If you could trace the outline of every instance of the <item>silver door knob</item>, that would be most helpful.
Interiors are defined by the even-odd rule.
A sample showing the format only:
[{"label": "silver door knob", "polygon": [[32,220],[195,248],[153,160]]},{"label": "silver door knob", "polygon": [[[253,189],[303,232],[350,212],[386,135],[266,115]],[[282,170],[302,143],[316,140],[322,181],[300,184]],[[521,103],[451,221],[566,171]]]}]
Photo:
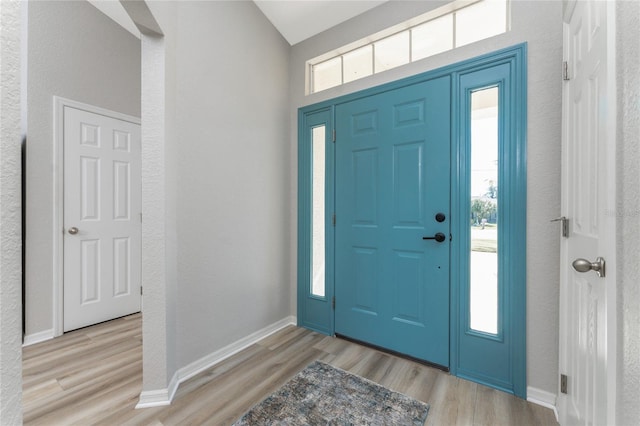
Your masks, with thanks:
[{"label": "silver door knob", "polygon": [[598,257],[595,262],[591,262],[585,259],[580,258],[573,261],[572,265],[575,270],[582,273],[586,272],[593,271],[600,277],[605,277],[605,261],[602,257]]},{"label": "silver door knob", "polygon": [[72,227],[68,229],[68,233],[72,235],[76,235],[79,231],[78,228],[74,227]]}]

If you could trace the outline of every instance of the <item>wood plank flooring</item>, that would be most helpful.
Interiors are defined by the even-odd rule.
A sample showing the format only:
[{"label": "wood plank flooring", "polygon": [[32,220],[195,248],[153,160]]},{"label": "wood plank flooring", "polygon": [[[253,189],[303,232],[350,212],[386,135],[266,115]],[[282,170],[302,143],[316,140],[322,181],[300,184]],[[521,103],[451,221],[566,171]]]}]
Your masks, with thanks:
[{"label": "wood plank flooring", "polygon": [[430,404],[426,425],[557,425],[552,411],[498,391],[454,377],[442,371],[356,344],[291,326],[284,329],[196,376],[180,386],[171,406],[135,410],[142,383],[141,315],[137,314],[66,334],[60,338],[23,348],[24,422],[28,425],[229,425],[254,405],[276,390],[313,360],[323,361]]}]

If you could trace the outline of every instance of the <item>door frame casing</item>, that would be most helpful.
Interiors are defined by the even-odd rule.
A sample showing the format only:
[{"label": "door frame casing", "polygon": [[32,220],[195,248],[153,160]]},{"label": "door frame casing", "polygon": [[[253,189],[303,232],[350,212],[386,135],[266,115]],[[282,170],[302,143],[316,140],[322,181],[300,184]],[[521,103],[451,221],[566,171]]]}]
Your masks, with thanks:
[{"label": "door frame casing", "polygon": [[[509,261],[515,261],[518,267],[511,268],[508,278],[517,280],[516,287],[512,293],[509,313],[515,315],[513,327],[515,338],[511,355],[511,374],[514,379],[512,393],[526,399],[526,372],[527,368],[526,355],[526,156],[527,120],[527,42],[519,44],[402,79],[300,108],[298,114],[298,252],[297,301],[298,325],[319,331],[317,327],[306,324],[301,301],[308,297],[310,261],[303,246],[310,223],[308,199],[309,195],[304,193],[309,179],[308,159],[308,149],[304,147],[305,139],[305,117],[323,110],[335,111],[336,105],[447,75],[452,77],[452,158],[451,181],[452,189],[460,183],[458,157],[461,153],[458,149],[459,124],[455,115],[458,102],[455,98],[458,90],[458,80],[460,75],[508,62],[516,65],[512,75],[515,92],[516,112],[512,114],[517,142],[517,155],[508,167],[509,176],[517,176],[521,190],[514,198],[521,201],[522,206],[508,206],[518,217],[517,222],[522,233],[516,245],[511,242],[509,249],[518,248],[508,257]],[[450,372],[457,376],[457,362],[461,280],[453,273],[459,265],[460,256],[452,246],[450,286]],[[331,304],[327,304],[327,321],[331,329],[328,334],[333,335],[335,331],[334,314]],[[463,219],[454,217],[455,196],[451,196],[452,233]],[[335,277],[326,274],[326,284],[334,295]],[[327,239],[327,261],[334,261],[334,247],[329,247]],[[334,190],[327,189],[327,199],[333,195]],[[336,231],[332,226],[331,233]],[[332,234],[331,241],[335,238]]]},{"label": "door frame casing", "polygon": [[57,96],[53,96],[53,219],[53,262],[52,269],[53,273],[52,308],[53,338],[63,335],[64,303],[64,240],[63,236],[64,222],[64,111],[65,107],[73,108],[119,120],[141,125],[141,119],[136,117],[103,108]]}]

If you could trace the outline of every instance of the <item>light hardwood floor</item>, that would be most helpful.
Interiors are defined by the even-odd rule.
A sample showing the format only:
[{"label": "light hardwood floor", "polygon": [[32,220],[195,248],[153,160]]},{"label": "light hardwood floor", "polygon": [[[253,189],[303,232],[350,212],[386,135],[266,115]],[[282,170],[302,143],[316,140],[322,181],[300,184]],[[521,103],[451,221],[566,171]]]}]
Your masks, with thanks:
[{"label": "light hardwood floor", "polygon": [[230,425],[247,410],[273,392],[312,361],[321,360],[431,404],[426,425],[557,425],[552,411],[498,391],[451,376],[445,372],[352,343],[291,326],[284,329],[196,376],[180,386],[171,406],[134,410],[142,384],[141,316],[137,314],[73,332],[53,340],[24,348],[23,352],[24,406],[24,423],[36,425],[68,425],[72,424],[133,425]]}]

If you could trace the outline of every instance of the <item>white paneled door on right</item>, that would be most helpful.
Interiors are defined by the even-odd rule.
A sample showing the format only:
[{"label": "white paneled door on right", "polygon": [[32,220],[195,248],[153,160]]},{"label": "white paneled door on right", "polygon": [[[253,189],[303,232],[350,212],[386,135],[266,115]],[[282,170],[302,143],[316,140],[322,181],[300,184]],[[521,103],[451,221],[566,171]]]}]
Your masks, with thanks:
[{"label": "white paneled door on right", "polygon": [[140,125],[70,107],[64,106],[64,312],[64,332],[141,311],[141,150]]},{"label": "white paneled door on right", "polygon": [[[559,370],[562,375],[558,403],[559,418],[562,425],[598,425],[615,424],[616,360],[616,200],[615,161],[616,149],[615,126],[616,120],[615,97],[615,4],[610,2],[587,0],[568,2],[565,18],[565,57],[568,73],[564,84],[563,101],[563,154],[562,213],[569,220],[568,233],[561,245],[560,315],[560,351]],[[599,259],[603,260],[602,270]]]}]

